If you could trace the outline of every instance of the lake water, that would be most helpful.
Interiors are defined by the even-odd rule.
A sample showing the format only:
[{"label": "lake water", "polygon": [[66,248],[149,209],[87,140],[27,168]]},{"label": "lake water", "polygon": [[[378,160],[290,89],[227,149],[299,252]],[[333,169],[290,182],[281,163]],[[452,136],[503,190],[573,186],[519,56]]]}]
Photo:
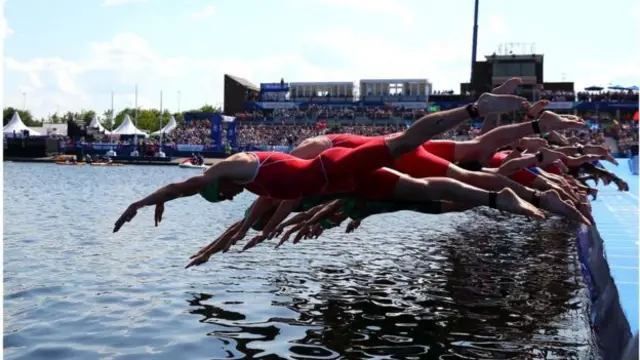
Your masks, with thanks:
[{"label": "lake water", "polygon": [[432,216],[404,212],[367,219],[355,234],[344,235],[340,229],[331,230],[319,238],[275,250],[269,242],[244,253],[232,252],[212,257],[209,263],[194,269],[183,269],[191,255],[240,217],[253,196],[245,193],[232,202],[212,205],[196,197],[168,203],[163,224],[154,229],[152,209],[144,209],[117,234],[112,234],[113,223],[128,204],[164,184],[198,172],[174,167],[128,166],[110,168],[46,164],[4,163],[4,359],[188,359],[261,358],[318,359],[349,358],[447,359],[593,358],[594,342],[587,315],[587,296],[578,267],[573,227],[556,218],[538,223],[486,209],[468,213]]}]

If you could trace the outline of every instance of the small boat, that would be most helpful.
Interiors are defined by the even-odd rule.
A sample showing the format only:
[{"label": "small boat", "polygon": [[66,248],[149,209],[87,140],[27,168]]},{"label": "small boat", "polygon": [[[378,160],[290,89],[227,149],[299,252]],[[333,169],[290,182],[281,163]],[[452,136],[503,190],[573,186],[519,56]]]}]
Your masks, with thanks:
[{"label": "small boat", "polygon": [[187,159],[178,164],[179,167],[182,168],[201,169],[206,169],[207,167],[207,166],[203,164],[201,165],[194,165],[191,160],[192,159]]},{"label": "small boat", "polygon": [[98,163],[94,162],[95,163],[90,163],[91,166],[102,166],[106,167],[117,166],[121,166],[124,164],[115,163],[97,162]]},{"label": "small boat", "polygon": [[75,165],[77,166],[83,165],[87,164],[84,162],[67,162],[57,161],[56,164],[59,165]]}]

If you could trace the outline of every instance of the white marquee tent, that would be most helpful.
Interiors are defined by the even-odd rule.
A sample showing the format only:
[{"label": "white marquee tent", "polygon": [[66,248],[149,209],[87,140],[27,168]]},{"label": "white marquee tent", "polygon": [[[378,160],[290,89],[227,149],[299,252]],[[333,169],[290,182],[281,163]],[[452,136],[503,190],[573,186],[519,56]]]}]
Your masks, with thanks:
[{"label": "white marquee tent", "polygon": [[3,128],[3,134],[12,134],[15,132],[17,135],[22,136],[22,131],[28,130],[30,136],[40,136],[41,134],[36,131],[31,129],[24,124],[19,115],[17,111],[13,115],[13,116],[9,123]]},{"label": "white marquee tent", "polygon": [[90,124],[89,123],[89,128],[92,129],[94,129],[101,133],[103,133],[109,135],[110,133],[110,131],[106,130],[99,121],[97,117],[97,116],[94,115]]},{"label": "white marquee tent", "polygon": [[177,126],[178,125],[174,117],[175,116],[171,116],[170,121],[161,129],[151,134],[153,136],[157,136],[161,134],[168,134],[172,132]]},{"label": "white marquee tent", "polygon": [[135,135],[145,137],[149,136],[147,133],[137,128],[133,123],[129,115],[125,115],[125,119],[117,128],[112,131],[111,135]]}]

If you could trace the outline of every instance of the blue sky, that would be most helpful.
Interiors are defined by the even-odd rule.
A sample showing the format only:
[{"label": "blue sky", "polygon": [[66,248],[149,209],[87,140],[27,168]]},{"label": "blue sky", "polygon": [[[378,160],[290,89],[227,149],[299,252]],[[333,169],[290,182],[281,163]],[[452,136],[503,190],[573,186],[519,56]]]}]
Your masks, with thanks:
[{"label": "blue sky", "polygon": [[[116,92],[115,109],[133,105],[135,83],[139,85],[139,104],[143,107],[159,107],[160,90],[164,90],[164,108],[177,111],[179,90],[182,110],[209,104],[221,104],[223,99],[222,74],[228,73],[244,77],[254,82],[278,82],[282,76],[288,81],[355,81],[362,78],[429,78],[436,90],[459,89],[459,83],[469,78],[473,0],[434,1],[430,0],[188,0],[4,0],[4,106],[22,107],[25,92],[27,106],[36,116],[45,116],[58,111],[110,108],[110,90]],[[506,0],[480,0],[479,57],[492,53],[503,43],[535,43],[535,52],[545,54],[545,81],[575,81],[577,88],[597,84],[640,85],[640,50],[638,46],[639,7],[637,1],[627,0],[588,2],[576,0],[540,0],[533,2]]]}]

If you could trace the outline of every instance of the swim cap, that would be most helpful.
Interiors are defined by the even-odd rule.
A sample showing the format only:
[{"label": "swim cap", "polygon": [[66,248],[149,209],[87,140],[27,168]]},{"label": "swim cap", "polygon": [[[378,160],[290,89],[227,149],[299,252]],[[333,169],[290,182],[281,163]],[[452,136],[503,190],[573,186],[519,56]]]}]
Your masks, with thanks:
[{"label": "swim cap", "polygon": [[351,198],[345,198],[341,205],[341,212],[348,214],[352,212],[356,206],[357,200],[354,198],[349,197]]},{"label": "swim cap", "polygon": [[337,226],[338,225],[329,219],[323,219],[320,224],[323,229],[330,229]]},{"label": "swim cap", "polygon": [[[254,222],[255,223],[251,225],[251,228],[256,231],[261,231],[264,229],[265,225],[265,224],[262,218],[260,218]],[[244,217],[245,219],[248,218],[253,205],[250,205],[245,211]]]},{"label": "swim cap", "polygon": [[212,203],[220,202],[219,197],[219,190],[218,192],[219,184],[219,180],[215,180],[209,184],[203,189],[198,193],[206,200]]}]

